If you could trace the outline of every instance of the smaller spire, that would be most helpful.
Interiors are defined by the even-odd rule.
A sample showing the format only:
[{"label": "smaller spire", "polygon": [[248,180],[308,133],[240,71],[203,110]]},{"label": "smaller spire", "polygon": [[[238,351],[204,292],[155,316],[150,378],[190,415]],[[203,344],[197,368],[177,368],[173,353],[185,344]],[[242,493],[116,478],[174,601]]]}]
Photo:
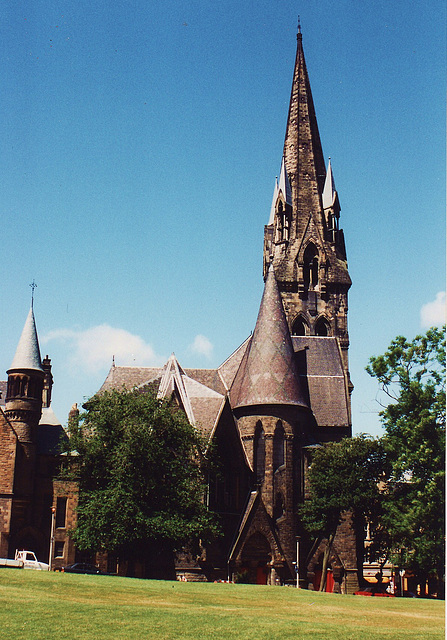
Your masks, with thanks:
[{"label": "smaller spire", "polygon": [[278,195],[279,189],[278,183],[278,179],[276,176],[275,181],[274,193],[273,195],[271,207],[269,220],[268,224],[269,226],[274,224],[275,215],[276,207],[276,203]]},{"label": "smaller spire", "polygon": [[324,187],[322,197],[323,209],[329,208],[333,206],[336,198],[336,192],[331,163],[331,158],[329,157],[328,165]]},{"label": "smaller spire", "polygon": [[34,370],[43,371],[41,360],[38,338],[33,310],[33,307],[31,306],[22,332],[12,364],[8,372],[14,370]]},{"label": "smaller spire", "polygon": [[292,206],[292,197],[290,184],[285,164],[284,155],[282,158],[281,170],[280,175],[279,186],[279,190],[281,190],[285,199],[286,203]]}]

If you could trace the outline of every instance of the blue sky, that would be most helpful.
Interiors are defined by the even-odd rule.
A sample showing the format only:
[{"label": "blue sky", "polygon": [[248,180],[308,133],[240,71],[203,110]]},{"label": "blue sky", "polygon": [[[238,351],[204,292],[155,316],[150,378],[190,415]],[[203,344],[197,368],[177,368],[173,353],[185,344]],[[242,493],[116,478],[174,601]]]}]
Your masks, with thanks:
[{"label": "blue sky", "polygon": [[380,433],[376,383],[363,371],[370,355],[382,353],[396,334],[412,337],[440,319],[445,281],[445,2],[316,1],[165,0],[159,3],[140,0],[121,2],[28,0],[2,7],[0,134],[2,245],[0,372],[9,368],[29,308],[31,280],[36,280],[35,309],[42,354],[52,357],[54,378],[53,407],[63,424],[71,405],[94,393],[103,382],[115,354],[116,364],[161,365],[173,350],[183,366],[217,367],[253,330],[263,289],[262,272],[263,228],[268,219],[275,177],[279,172],[295,54],[297,15],[301,16],[303,42],[325,157],[331,156],[353,284],[349,299],[350,363],[353,382],[353,432]]}]

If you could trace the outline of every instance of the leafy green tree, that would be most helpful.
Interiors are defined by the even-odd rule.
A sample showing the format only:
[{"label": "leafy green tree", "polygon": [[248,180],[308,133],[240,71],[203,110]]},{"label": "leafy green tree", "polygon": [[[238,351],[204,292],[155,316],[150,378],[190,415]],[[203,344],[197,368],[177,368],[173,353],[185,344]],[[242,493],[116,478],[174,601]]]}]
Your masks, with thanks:
[{"label": "leafy green tree", "polygon": [[314,450],[308,473],[308,497],[302,508],[302,517],[305,528],[315,539],[315,547],[326,538],[320,586],[320,592],[325,589],[329,559],[337,528],[343,517],[350,513],[357,539],[357,549],[359,557],[359,570],[361,570],[365,526],[367,522],[376,522],[380,516],[381,496],[379,486],[380,481],[383,477],[385,464],[383,452],[380,442],[365,435],[352,438],[345,438],[338,442],[330,442]]},{"label": "leafy green tree", "polygon": [[148,563],[155,548],[167,553],[199,537],[205,539],[217,533],[217,525],[204,503],[205,488],[204,473],[207,463],[204,443],[195,428],[190,425],[183,413],[149,392],[129,391],[113,391],[96,395],[87,402],[79,420],[71,423],[70,447],[78,453],[80,490],[77,523],[73,536],[78,549],[84,550],[116,552],[123,559],[143,558]]},{"label": "leafy green tree", "polygon": [[424,335],[417,336],[411,342],[400,336],[393,340],[384,355],[371,358],[366,371],[378,380],[385,400],[380,414],[385,431],[383,443],[391,469],[385,492],[385,526],[392,539],[393,546],[399,553],[399,562],[406,568],[413,570],[419,577],[421,584],[435,571],[439,579],[444,574],[445,495],[445,329],[432,328]]}]

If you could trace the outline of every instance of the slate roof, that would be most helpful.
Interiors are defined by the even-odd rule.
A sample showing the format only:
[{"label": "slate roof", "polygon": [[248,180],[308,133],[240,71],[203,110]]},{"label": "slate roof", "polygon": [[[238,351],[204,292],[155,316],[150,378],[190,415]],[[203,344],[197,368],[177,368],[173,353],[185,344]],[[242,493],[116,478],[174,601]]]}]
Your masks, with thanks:
[{"label": "slate roof", "polygon": [[308,406],[297,375],[294,358],[294,351],[289,330],[275,276],[273,265],[270,265],[255,329],[231,388],[230,395],[232,407],[237,407],[272,404],[281,405]]},{"label": "slate roof", "polygon": [[206,434],[211,435],[229,392],[231,408],[268,404],[283,404],[311,408],[319,427],[346,427],[350,424],[348,391],[339,344],[336,338],[311,336],[290,336],[272,265],[269,271],[254,333],[217,369],[182,368],[173,354],[163,367],[146,367],[112,366],[100,391],[130,389],[152,384],[162,398],[175,393],[189,420],[203,430]]},{"label": "slate roof", "polygon": [[143,367],[117,366],[113,365],[110,370],[99,392],[125,389],[129,390],[147,383],[153,382],[161,377],[163,373],[163,367]]},{"label": "slate roof", "polygon": [[299,377],[307,387],[309,403],[318,425],[322,427],[327,426],[335,426],[344,427],[350,424],[348,392],[338,340],[333,337],[301,336],[293,336],[292,341],[295,352],[295,358]]},{"label": "slate roof", "polygon": [[38,339],[33,310],[31,306],[17,347],[13,361],[9,370],[34,370],[43,371],[42,366]]},{"label": "slate roof", "polygon": [[[346,427],[350,425],[347,383],[344,372],[337,338],[309,336],[293,336],[291,339],[296,375],[300,383],[300,395],[304,404],[310,407],[319,426],[324,427]],[[227,393],[238,372],[246,371],[246,363],[253,336],[251,336],[217,369],[182,369],[179,364],[181,380],[192,414],[194,423],[210,436],[221,412]],[[163,367],[112,367],[100,391],[125,388],[130,389],[152,383],[158,389],[167,365]],[[262,404],[260,395],[254,399]],[[237,405],[231,396],[233,409]]]},{"label": "slate roof", "polygon": [[217,369],[182,369],[173,354],[164,367],[128,367],[112,366],[99,392],[106,391],[138,388],[152,383],[162,397],[168,397],[174,392],[182,405],[189,420],[209,436],[212,432],[225,401],[226,389]]}]

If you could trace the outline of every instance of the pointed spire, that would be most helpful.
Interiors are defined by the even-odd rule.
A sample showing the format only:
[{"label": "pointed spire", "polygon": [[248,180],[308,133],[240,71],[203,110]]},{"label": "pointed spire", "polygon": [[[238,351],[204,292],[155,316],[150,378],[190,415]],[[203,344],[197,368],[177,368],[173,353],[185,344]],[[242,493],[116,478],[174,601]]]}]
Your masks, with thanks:
[{"label": "pointed spire", "polygon": [[[293,204],[296,212],[301,211],[307,216],[309,211],[317,211],[319,206],[318,200],[323,188],[325,176],[325,166],[309,79],[304,56],[302,41],[301,27],[299,26],[297,37],[297,49],[284,148],[284,155],[287,172],[291,183],[293,196]],[[314,184],[317,188],[317,194],[314,190]]]},{"label": "pointed spire", "polygon": [[325,183],[322,196],[323,209],[329,208],[333,206],[336,198],[336,192],[332,169],[331,164],[331,160],[329,157],[329,161],[327,170]]},{"label": "pointed spire", "polygon": [[286,204],[292,205],[292,198],[291,189],[286,167],[285,164],[284,157],[283,155],[281,166],[280,178],[279,183],[279,189],[283,194],[284,199],[285,197]]},{"label": "pointed spire", "polygon": [[274,224],[275,213],[276,209],[276,204],[279,191],[279,189],[278,180],[276,176],[275,181],[275,185],[274,190],[271,207],[268,225],[270,225]]},{"label": "pointed spire", "polygon": [[41,360],[39,345],[33,309],[31,305],[15,354],[9,371],[20,369],[43,371]]},{"label": "pointed spire", "polygon": [[233,407],[273,404],[291,405],[307,407],[295,368],[293,346],[273,268],[271,263],[268,273],[255,329],[249,345],[237,373],[230,393]]}]

